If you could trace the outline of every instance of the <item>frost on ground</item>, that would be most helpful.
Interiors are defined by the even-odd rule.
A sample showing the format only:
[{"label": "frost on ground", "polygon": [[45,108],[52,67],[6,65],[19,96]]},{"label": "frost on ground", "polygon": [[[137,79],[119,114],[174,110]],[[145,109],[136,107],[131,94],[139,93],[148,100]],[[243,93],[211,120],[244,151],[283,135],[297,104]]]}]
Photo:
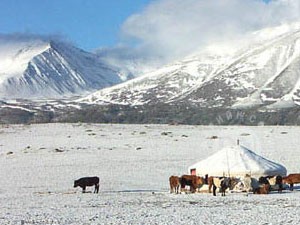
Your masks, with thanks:
[{"label": "frost on ground", "polygon": [[[0,224],[141,224],[299,224],[300,194],[298,190],[293,192],[285,191],[281,194],[275,193],[268,195],[255,195],[242,193],[228,194],[224,197],[219,196],[215,197],[210,194],[183,194],[179,195],[169,194],[168,179],[170,175],[183,175],[189,166],[216,152],[225,146],[236,144],[237,138],[244,145],[261,155],[285,166],[289,173],[300,172],[299,127],[230,127],[198,126],[140,125],[67,124],[41,124],[39,125],[4,125],[0,127]],[[100,176],[100,194],[82,194],[80,189],[73,188],[73,180],[85,176]],[[87,191],[93,191],[92,187]]]}]

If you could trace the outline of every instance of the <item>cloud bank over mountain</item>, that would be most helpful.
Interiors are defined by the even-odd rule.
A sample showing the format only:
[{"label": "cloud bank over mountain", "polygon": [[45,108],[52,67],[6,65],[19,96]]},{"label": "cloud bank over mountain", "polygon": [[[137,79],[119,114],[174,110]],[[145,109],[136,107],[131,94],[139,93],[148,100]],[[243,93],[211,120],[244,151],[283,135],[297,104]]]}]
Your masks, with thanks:
[{"label": "cloud bank over mountain", "polygon": [[[300,20],[300,0],[274,0],[267,2],[260,0],[187,0],[160,0],[152,2],[142,11],[131,16],[126,20],[121,29],[121,34],[123,43],[135,43],[135,47],[130,50],[148,58],[159,58],[161,63],[169,62],[180,58],[202,47],[212,43],[229,40],[237,39],[250,32],[267,27],[274,26]],[[124,56],[124,47],[122,53]]]},{"label": "cloud bank over mountain", "polygon": [[[95,50],[100,58],[113,66],[118,67],[123,71],[125,77],[137,76],[155,69],[161,66],[184,57],[189,54],[199,50],[208,45],[225,41],[235,44],[250,32],[268,27],[300,21],[300,0],[273,0],[266,2],[266,0],[159,0],[155,0],[144,8],[143,10],[132,15],[124,22],[120,30],[120,43],[112,47],[103,47],[99,46],[99,50]],[[57,41],[70,42],[66,37],[59,35],[38,35],[22,33],[16,33],[14,34],[0,34],[0,48],[3,49],[8,42],[13,42],[33,40],[46,41],[53,40]]]}]

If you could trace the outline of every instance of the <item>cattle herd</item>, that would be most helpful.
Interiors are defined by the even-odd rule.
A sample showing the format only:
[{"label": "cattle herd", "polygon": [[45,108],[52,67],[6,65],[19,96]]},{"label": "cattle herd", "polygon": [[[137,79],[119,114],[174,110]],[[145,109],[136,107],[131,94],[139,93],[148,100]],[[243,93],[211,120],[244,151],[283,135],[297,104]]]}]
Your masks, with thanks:
[{"label": "cattle herd", "polygon": [[300,174],[290,174],[289,176],[283,177],[279,175],[275,176],[271,176],[261,177],[257,179],[248,175],[240,178],[232,177],[220,177],[208,176],[202,177],[194,175],[184,175],[180,177],[176,176],[172,176],[169,178],[170,188],[170,192],[177,194],[183,192],[187,192],[186,186],[189,186],[189,192],[194,193],[198,191],[199,193],[204,185],[208,185],[208,191],[210,194],[213,187],[213,195],[216,196],[217,189],[224,196],[227,189],[234,191],[252,192],[255,194],[267,194],[272,191],[276,191],[281,192],[284,188],[283,184],[287,184],[290,186],[290,190],[293,192],[294,184],[300,183]]},{"label": "cattle herd", "polygon": [[[277,190],[278,192],[282,192],[283,188],[283,184],[287,184],[290,186],[290,190],[293,191],[294,187],[294,184],[300,183],[300,174],[290,174],[289,176],[283,177],[279,175],[275,176],[271,176],[261,177],[257,179],[248,175],[244,177],[240,178],[230,177],[220,177],[208,176],[202,177],[194,175],[184,175],[180,177],[176,176],[172,176],[169,178],[170,188],[170,192],[177,194],[183,192],[187,192],[186,186],[190,187],[189,188],[189,192],[194,193],[197,191],[200,192],[200,190],[204,185],[208,185],[208,191],[210,194],[213,187],[213,193],[214,197],[218,188],[223,197],[227,189],[232,190],[238,190],[248,192],[252,192],[255,194],[267,194],[271,191]],[[99,177],[84,177],[74,181],[74,188],[78,187],[82,188],[84,194],[87,186],[95,186],[94,194],[99,192]]]}]

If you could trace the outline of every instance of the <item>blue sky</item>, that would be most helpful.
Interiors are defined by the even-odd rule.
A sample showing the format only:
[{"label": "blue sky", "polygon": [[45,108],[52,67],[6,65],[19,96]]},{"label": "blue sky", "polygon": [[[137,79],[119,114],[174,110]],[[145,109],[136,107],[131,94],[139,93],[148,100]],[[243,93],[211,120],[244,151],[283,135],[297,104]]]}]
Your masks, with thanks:
[{"label": "blue sky", "polygon": [[66,37],[80,47],[88,50],[96,48],[100,46],[111,46],[115,44],[119,41],[119,35],[120,27],[125,20],[132,14],[142,10],[147,4],[154,0],[0,0],[0,33],[27,32],[35,34],[60,34]]},{"label": "blue sky", "polygon": [[129,54],[136,50],[138,54],[152,55],[156,58],[159,57],[171,60],[175,57],[180,57],[200,47],[217,41],[230,40],[234,37],[262,28],[300,20],[300,0],[0,0],[0,34],[21,33],[42,35],[47,34],[56,34],[61,35],[72,42],[77,46],[86,50],[91,50],[103,47],[111,47],[118,50],[119,46],[128,44],[135,49],[128,49]]}]

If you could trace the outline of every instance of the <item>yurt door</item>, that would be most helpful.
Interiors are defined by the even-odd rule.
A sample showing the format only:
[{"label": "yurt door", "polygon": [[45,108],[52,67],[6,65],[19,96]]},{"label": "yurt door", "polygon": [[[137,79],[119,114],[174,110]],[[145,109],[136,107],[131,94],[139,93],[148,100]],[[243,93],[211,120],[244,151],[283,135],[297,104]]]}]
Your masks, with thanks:
[{"label": "yurt door", "polygon": [[191,169],[190,173],[191,171],[191,175],[196,175],[196,169]]}]

